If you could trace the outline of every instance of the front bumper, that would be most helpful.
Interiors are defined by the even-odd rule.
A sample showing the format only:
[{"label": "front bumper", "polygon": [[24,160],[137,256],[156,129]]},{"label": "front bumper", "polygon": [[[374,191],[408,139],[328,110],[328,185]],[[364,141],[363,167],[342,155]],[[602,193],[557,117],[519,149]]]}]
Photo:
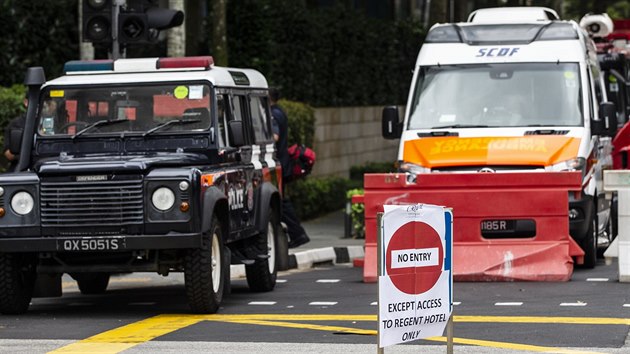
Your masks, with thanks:
[{"label": "front bumper", "polygon": [[[173,232],[165,235],[126,235],[104,236],[68,237],[38,237],[0,238],[0,252],[8,253],[19,252],[120,252],[139,250],[180,249],[200,248],[202,244],[202,235],[199,233],[175,233]],[[115,249],[110,248],[102,249],[103,245],[111,245],[114,240],[117,248]],[[79,245],[76,249],[66,245]],[[83,248],[84,244],[88,248]]]}]

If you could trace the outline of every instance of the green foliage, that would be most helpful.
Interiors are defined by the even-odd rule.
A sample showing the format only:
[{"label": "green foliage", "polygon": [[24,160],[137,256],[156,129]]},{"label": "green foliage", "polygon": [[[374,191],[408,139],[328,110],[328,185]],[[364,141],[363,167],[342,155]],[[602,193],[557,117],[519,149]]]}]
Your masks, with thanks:
[{"label": "green foliage", "polygon": [[[17,117],[25,111],[23,101],[26,89],[23,85],[14,85],[11,87],[6,88],[4,87],[0,87],[0,130],[4,133],[7,125],[13,118]],[[0,171],[4,171],[5,167],[8,165],[3,153],[0,153]],[[0,146],[4,146],[4,134],[0,134]]]},{"label": "green foliage", "polygon": [[354,181],[359,181],[363,186],[364,174],[369,173],[383,173],[396,172],[396,168],[393,162],[368,162],[364,164],[352,166],[350,169],[350,179]]},{"label": "green foliage", "polygon": [[300,219],[305,220],[311,219],[335,211],[341,210],[345,205],[345,198],[339,197],[345,194],[348,187],[348,180],[340,177],[324,177],[320,178],[308,178],[291,183],[287,185],[286,190],[291,200]]},{"label": "green foliage", "polygon": [[306,2],[290,0],[241,0],[231,2],[227,13],[230,65],[238,67],[253,67],[264,73],[272,86],[280,87],[287,98],[319,106],[398,104],[406,101],[414,64],[424,36],[424,31],[417,20],[392,21],[370,18],[361,12],[346,8],[341,2],[336,6],[309,9]]},{"label": "green foliage", "polygon": [[315,122],[314,109],[307,104],[281,99],[278,103],[280,107],[284,110],[288,117],[288,124],[289,128],[288,135],[288,145],[291,146],[292,144],[299,143],[311,147],[313,146],[315,131]]},{"label": "green foliage", "polygon": [[[22,85],[14,85],[8,88],[0,87],[0,128],[3,132],[8,123],[14,118],[22,114],[25,110],[23,103],[23,99],[25,95],[25,87]],[[0,135],[0,143],[3,143],[3,135]]]},{"label": "green foliage", "polygon": [[[351,215],[353,234],[356,238],[365,238],[365,222],[364,215],[365,207],[363,203],[357,203],[351,205]],[[364,189],[352,189],[347,191],[346,197],[349,203],[354,195],[364,195]]]},{"label": "green foliage", "polygon": [[52,78],[58,76],[62,73],[63,65],[68,60],[76,59],[78,55],[77,0],[37,1],[18,1],[2,0],[0,4],[0,34],[0,65],[0,86],[6,86],[23,82],[26,69],[31,66],[40,66],[44,67],[47,77]]}]

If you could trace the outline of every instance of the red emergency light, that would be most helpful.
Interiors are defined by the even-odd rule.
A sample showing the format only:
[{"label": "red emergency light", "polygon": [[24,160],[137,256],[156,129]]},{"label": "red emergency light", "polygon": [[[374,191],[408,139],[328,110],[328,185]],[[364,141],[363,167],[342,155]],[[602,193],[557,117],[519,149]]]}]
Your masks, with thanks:
[{"label": "red emergency light", "polygon": [[157,64],[157,69],[171,69],[194,68],[202,68],[208,70],[214,63],[212,56],[198,56],[196,57],[186,57],[166,58],[162,58],[158,59]]},{"label": "red emergency light", "polygon": [[630,42],[630,19],[625,19],[621,20],[613,20],[614,30],[607,38],[610,41],[622,39]]}]

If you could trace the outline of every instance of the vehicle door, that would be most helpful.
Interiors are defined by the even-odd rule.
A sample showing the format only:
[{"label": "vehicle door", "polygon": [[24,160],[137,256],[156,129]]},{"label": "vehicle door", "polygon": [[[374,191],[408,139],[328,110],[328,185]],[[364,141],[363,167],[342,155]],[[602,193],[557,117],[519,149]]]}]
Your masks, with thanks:
[{"label": "vehicle door", "polygon": [[228,102],[228,121],[235,120],[239,120],[243,122],[243,129],[245,145],[239,148],[238,156],[236,164],[226,172],[226,194],[228,199],[231,230],[241,234],[243,238],[249,234],[253,225],[253,215],[248,206],[249,195],[254,193],[247,191],[253,188],[252,179],[255,166],[252,156],[252,145],[254,141],[254,137],[250,121],[247,92],[243,91],[233,91],[227,96]]},{"label": "vehicle door", "polygon": [[247,204],[248,212],[253,214],[253,220],[264,220],[265,214],[262,219],[257,217],[257,213],[266,213],[269,205],[261,205],[262,195],[262,186],[264,181],[265,175],[270,176],[273,171],[275,175],[274,142],[271,127],[270,113],[268,99],[266,91],[252,91],[248,96],[249,113],[254,139],[254,143],[252,146],[252,163],[254,167],[251,180],[252,184],[248,186],[248,197]]}]

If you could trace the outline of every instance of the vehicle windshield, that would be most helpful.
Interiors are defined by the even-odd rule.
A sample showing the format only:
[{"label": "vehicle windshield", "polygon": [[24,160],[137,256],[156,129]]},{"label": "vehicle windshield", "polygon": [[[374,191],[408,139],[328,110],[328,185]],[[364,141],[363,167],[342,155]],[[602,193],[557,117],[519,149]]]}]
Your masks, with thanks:
[{"label": "vehicle windshield", "polygon": [[580,78],[577,63],[531,63],[503,64],[461,65],[421,67],[414,93],[408,125],[408,129],[499,127],[555,126],[581,126],[583,121]]},{"label": "vehicle windshield", "polygon": [[[109,86],[94,87],[50,88],[43,91],[38,118],[38,134],[44,136],[71,135],[84,136],[108,133],[143,133],[171,121],[180,121],[179,124],[169,124],[155,131],[156,134],[186,131],[206,131],[211,125],[210,110],[211,106],[210,89],[209,85],[173,83],[173,84]],[[187,124],[181,124],[181,121],[196,120]]]}]

